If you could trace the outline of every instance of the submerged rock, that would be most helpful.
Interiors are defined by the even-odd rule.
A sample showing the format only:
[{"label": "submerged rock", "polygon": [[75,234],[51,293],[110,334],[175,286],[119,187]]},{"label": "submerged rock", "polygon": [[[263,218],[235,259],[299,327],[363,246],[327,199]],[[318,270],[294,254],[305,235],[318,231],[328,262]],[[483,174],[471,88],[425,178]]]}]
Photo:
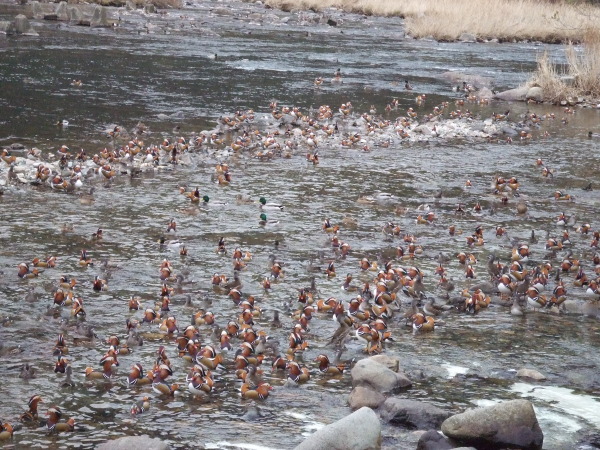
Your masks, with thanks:
[{"label": "submerged rock", "polygon": [[457,440],[464,444],[492,449],[497,448],[504,448],[541,449],[543,442],[543,433],[539,425],[531,402],[524,400],[512,400],[487,407],[468,410],[460,414],[455,415],[445,420],[440,428],[446,436]]},{"label": "submerged rock", "polygon": [[348,402],[351,409],[355,410],[365,406],[371,408],[375,409],[385,402],[386,399],[384,395],[374,390],[369,387],[361,386],[356,386],[351,392],[349,396]]},{"label": "submerged rock", "polygon": [[297,450],[362,450],[379,449],[381,446],[381,426],[378,417],[372,409],[364,407],[338,421],[324,427],[309,437],[294,449]]},{"label": "submerged rock", "polygon": [[367,358],[357,362],[351,372],[353,386],[367,386],[379,392],[390,392],[400,388],[410,387],[413,383],[403,374],[394,372],[384,365],[379,363],[371,359]]},{"label": "submerged rock", "polygon": [[158,439],[152,438],[143,434],[142,436],[134,436],[124,437],[105,442],[97,446],[97,450],[129,450],[133,449],[156,450],[168,450],[170,447],[165,443]]},{"label": "submerged rock", "polygon": [[457,446],[453,444],[452,441],[435,430],[430,430],[426,432],[419,438],[416,449],[419,450],[444,450],[453,449]]},{"label": "submerged rock", "polygon": [[436,429],[440,427],[444,420],[451,416],[451,413],[440,408],[432,404],[422,401],[399,398],[388,398],[381,407],[381,419],[394,424],[402,425],[409,428],[424,429],[432,428]]}]

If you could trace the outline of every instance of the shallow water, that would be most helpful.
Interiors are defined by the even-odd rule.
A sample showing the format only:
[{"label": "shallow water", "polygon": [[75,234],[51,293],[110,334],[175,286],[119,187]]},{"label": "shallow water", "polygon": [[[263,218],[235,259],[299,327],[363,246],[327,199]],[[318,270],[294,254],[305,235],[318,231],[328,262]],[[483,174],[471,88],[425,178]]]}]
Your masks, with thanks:
[{"label": "shallow water", "polygon": [[[77,433],[48,438],[41,430],[24,428],[15,434],[15,445],[35,448],[76,446],[87,448],[114,436],[145,433],[165,439],[175,447],[240,448],[291,448],[318,427],[349,414],[345,396],[350,390],[350,378],[323,380],[314,369],[312,379],[299,389],[282,388],[284,375],[263,374],[275,387],[256,421],[242,421],[248,403],[239,399],[239,386],[227,355],[228,370],[216,376],[216,388],[208,403],[182,396],[165,400],[152,395],[151,410],[134,418],[128,410],[149,388],[127,389],[118,381],[111,385],[85,382],[82,373],[86,366],[96,367],[106,349],[105,336],[125,333],[124,319],[142,314],[126,312],[128,297],[141,294],[145,306],[152,306],[161,290],[157,270],[164,257],[172,261],[176,273],[187,274],[170,306],[181,327],[196,308],[213,310],[221,326],[239,313],[229,298],[211,291],[210,278],[214,272],[232,275],[231,257],[215,254],[218,239],[224,235],[230,253],[237,245],[255,256],[241,276],[244,293],[255,295],[265,314],[255,322],[285,348],[292,319],[282,311],[283,329],[269,328],[273,311],[297,296],[297,289],[310,284],[309,261],[324,266],[334,257],[328,236],[320,230],[324,217],[338,224],[345,215],[357,219],[356,227],[342,227],[341,238],[352,246],[351,256],[335,261],[338,277],[315,274],[321,297],[352,298],[340,288],[345,273],[353,273],[356,282],[371,280],[373,273],[361,273],[358,263],[363,256],[384,263],[403,242],[385,240],[380,228],[390,220],[416,235],[425,252],[413,262],[399,260],[396,265],[416,265],[424,272],[428,296],[438,296],[434,256],[468,250],[463,236],[448,237],[447,226],[451,223],[468,233],[482,224],[487,245],[476,249],[478,279],[486,280],[485,260],[492,250],[507,263],[514,239],[527,241],[533,229],[540,241],[531,245],[533,264],[552,260],[544,249],[545,233],[558,237],[563,230],[553,224],[560,211],[598,227],[598,193],[581,189],[589,182],[600,185],[598,141],[586,139],[587,131],[599,123],[599,111],[578,109],[565,126],[558,120],[545,122],[530,141],[501,144],[464,141],[404,144],[367,153],[332,146],[322,147],[318,167],[306,162],[302,147],[291,158],[260,161],[244,153],[228,158],[234,182],[226,188],[211,182],[215,164],[226,157],[211,150],[191,155],[191,165],[135,178],[123,176],[108,184],[97,178],[85,183],[96,188],[94,205],[82,205],[76,196],[30,187],[9,188],[1,197],[0,284],[3,323],[0,336],[5,345],[20,344],[21,354],[0,357],[3,388],[13,393],[0,406],[0,419],[15,422],[34,392],[42,395],[45,407],[55,403],[77,421]],[[421,111],[454,97],[449,84],[436,78],[440,72],[469,68],[469,72],[492,77],[499,90],[525,81],[540,47],[534,44],[455,44],[393,39],[402,32],[401,20],[345,15],[342,26],[302,25],[307,13],[289,15],[246,3],[198,4],[159,16],[114,10],[121,26],[111,29],[92,29],[51,22],[35,22],[41,38],[0,38],[0,145],[18,142],[52,152],[64,144],[91,154],[112,143],[103,131],[118,124],[130,129],[140,121],[150,127],[144,142],[157,144],[165,137],[187,136],[212,128],[217,117],[251,107],[259,113],[253,126],[262,127],[271,100],[309,110],[323,104],[338,105],[351,99],[357,113],[375,105],[380,112],[393,97],[399,97],[402,111],[413,105],[417,92],[430,96]],[[545,435],[545,448],[562,448],[582,431],[599,429],[588,413],[597,400],[600,326],[595,317],[583,315],[583,289],[572,287],[573,274],[566,274],[571,315],[528,312],[525,317],[511,317],[507,308],[494,306],[473,317],[451,313],[433,333],[417,336],[397,318],[390,325],[395,339],[384,351],[399,358],[415,385],[402,396],[428,400],[456,412],[487,401],[526,397],[535,404]],[[100,339],[78,344],[68,309],[57,318],[45,315],[56,282],[62,274],[77,278],[88,319]],[[152,334],[132,355],[120,357],[119,381],[136,361],[149,369],[158,345],[165,344],[174,368],[173,381],[182,381],[188,366],[175,356],[175,344]],[[517,177],[529,208],[528,216],[515,215],[515,198],[491,215],[490,183],[496,174]],[[337,327],[329,315],[315,314],[304,359],[309,368],[319,353],[335,354],[325,345]],[[59,329],[65,331],[77,388],[55,389],[63,379],[53,373],[52,349]],[[236,204],[236,194],[280,202],[286,209],[268,215],[281,221],[275,229],[258,227],[258,206]],[[16,264],[49,254],[57,256],[59,265],[33,280],[18,280]],[[565,116],[558,108],[497,104],[467,107],[483,117],[510,108],[514,118],[528,110]],[[532,367],[546,374],[545,391],[530,393],[514,377],[514,369]],[[385,426],[384,447],[413,449],[416,438],[410,431]],[[157,244],[171,216],[178,222],[175,238],[185,242],[190,254],[182,260],[176,248]],[[221,206],[196,208],[177,192],[180,185],[196,186]],[[259,284],[270,271],[269,254],[284,262],[285,277],[266,294]],[[573,251],[592,275],[590,237],[571,232]],[[415,225],[416,206],[429,202],[439,219],[433,226]],[[84,247],[96,262],[106,258],[115,266],[108,274],[97,266],[82,269],[77,254]],[[344,72],[344,83],[315,89],[311,80],[320,75],[328,80],[338,66]],[[386,204],[363,205],[357,198],[389,191],[396,199]],[[445,265],[459,292],[465,282],[461,266],[454,260]],[[533,162],[540,157],[556,172],[553,181],[544,180]],[[35,365],[38,376],[26,383],[17,376],[24,361]],[[454,215],[457,202],[471,208],[480,199],[484,214]],[[90,289],[94,275],[108,276],[109,290],[99,293]],[[350,341],[342,360],[361,357],[361,343]],[[551,199],[556,188],[573,194],[576,202],[560,203]],[[493,231],[498,224],[508,228],[509,239],[497,239]],[[22,300],[32,286],[41,296],[34,304]],[[99,243],[90,238],[99,226],[106,235]],[[401,90],[405,77],[416,87],[414,93]],[[200,328],[202,343],[210,341],[210,329]],[[186,294],[193,297],[195,309],[184,308]],[[84,80],[81,89],[69,86],[73,78]],[[409,209],[405,215],[395,215],[397,204]],[[62,233],[63,223],[73,224],[74,232]],[[587,304],[585,311],[597,317],[597,307]],[[466,178],[475,184],[470,190],[462,189]],[[547,46],[558,59],[563,50]],[[54,124],[64,119],[70,123],[66,129]],[[433,198],[440,188],[445,193],[441,199]]]}]

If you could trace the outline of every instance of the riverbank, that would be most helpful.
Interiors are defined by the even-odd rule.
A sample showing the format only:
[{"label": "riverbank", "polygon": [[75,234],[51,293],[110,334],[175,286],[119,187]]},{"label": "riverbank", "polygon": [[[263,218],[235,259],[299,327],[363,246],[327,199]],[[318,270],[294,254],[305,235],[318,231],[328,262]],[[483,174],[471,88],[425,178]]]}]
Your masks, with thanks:
[{"label": "riverbank", "polygon": [[270,7],[287,11],[307,9],[321,11],[331,8],[337,8],[347,12],[391,17],[396,16],[404,18],[407,34],[415,38],[431,38],[442,41],[473,40],[485,40],[496,39],[500,41],[528,40],[539,41],[547,43],[578,42],[582,41],[585,31],[591,28],[597,28],[600,21],[600,8],[589,4],[580,4],[531,1],[517,1],[507,0],[483,2],[475,0],[408,0],[400,2],[389,0],[303,0],[299,1],[283,0],[265,0],[265,4]]}]

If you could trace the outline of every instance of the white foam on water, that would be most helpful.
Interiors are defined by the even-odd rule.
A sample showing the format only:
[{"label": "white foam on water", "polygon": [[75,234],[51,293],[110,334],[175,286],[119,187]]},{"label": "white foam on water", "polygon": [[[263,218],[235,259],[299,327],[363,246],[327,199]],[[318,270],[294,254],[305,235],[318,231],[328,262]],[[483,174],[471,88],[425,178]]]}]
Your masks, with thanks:
[{"label": "white foam on water", "polygon": [[467,368],[446,363],[445,363],[440,366],[444,368],[448,371],[448,378],[453,378],[458,374],[466,374],[469,370],[469,368]]},{"label": "white foam on water", "polygon": [[284,414],[296,419],[303,420],[308,418],[308,416],[304,414],[296,412],[285,411]]},{"label": "white foam on water", "polygon": [[279,450],[274,448],[263,446],[255,444],[243,443],[235,443],[224,441],[220,441],[215,443],[206,443],[205,446],[206,449],[215,450],[226,448],[240,449],[249,450]]},{"label": "white foam on water", "polygon": [[[554,414],[558,411],[560,411],[568,415],[582,419],[591,424],[600,428],[600,416],[597,411],[600,411],[600,402],[597,398],[583,394],[577,394],[572,390],[564,387],[531,385],[527,383],[516,383],[512,386],[511,391],[519,393],[522,397],[537,399],[552,403],[552,408],[547,410]],[[561,413],[559,423],[565,422],[570,419]]]}]

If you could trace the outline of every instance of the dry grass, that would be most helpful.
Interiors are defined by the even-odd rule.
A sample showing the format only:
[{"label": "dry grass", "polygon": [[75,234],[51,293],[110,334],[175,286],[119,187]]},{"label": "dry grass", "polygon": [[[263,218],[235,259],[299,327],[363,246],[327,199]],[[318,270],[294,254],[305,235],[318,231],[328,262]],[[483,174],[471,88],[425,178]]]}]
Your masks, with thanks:
[{"label": "dry grass", "polygon": [[563,72],[559,72],[545,52],[538,60],[538,68],[528,85],[539,86],[543,89],[545,99],[551,102],[558,103],[562,101],[582,97],[589,99],[600,99],[600,29],[589,29],[584,34],[583,40],[582,53],[578,54],[573,45],[569,44],[566,49],[566,55],[567,63]]},{"label": "dry grass", "polygon": [[266,4],[272,7],[287,10],[310,9],[318,11],[333,7],[348,11],[372,15],[399,16],[406,18],[406,31],[412,36],[418,38],[430,36],[439,40],[456,40],[464,33],[474,34],[478,39],[522,40],[526,39],[553,42],[582,41],[584,30],[600,25],[600,8],[587,3],[564,2],[560,1],[554,2],[538,0],[266,0]]}]

